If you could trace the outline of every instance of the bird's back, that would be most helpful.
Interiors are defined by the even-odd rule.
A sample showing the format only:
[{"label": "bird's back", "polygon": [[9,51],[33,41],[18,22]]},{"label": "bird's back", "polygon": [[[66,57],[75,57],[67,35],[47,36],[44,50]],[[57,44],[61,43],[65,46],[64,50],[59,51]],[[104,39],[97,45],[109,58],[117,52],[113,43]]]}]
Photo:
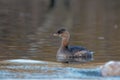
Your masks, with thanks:
[{"label": "bird's back", "polygon": [[68,50],[72,53],[74,54],[75,53],[79,51],[88,50],[84,47],[80,46],[68,46]]},{"label": "bird's back", "polygon": [[73,55],[72,57],[77,61],[88,60],[92,60],[93,58],[93,52],[88,50],[87,49],[87,48],[80,46],[69,46],[68,49]]}]

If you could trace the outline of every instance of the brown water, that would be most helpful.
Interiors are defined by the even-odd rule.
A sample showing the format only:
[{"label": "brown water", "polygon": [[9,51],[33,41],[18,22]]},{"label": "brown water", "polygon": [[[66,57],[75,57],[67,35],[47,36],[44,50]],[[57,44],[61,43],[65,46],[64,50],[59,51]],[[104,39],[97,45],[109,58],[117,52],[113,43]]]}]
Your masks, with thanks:
[{"label": "brown water", "polygon": [[[63,3],[65,1],[58,1],[56,2],[56,6],[57,7],[52,10],[48,10],[48,6],[49,0],[48,2],[43,0],[43,1],[29,1],[19,0],[21,1],[17,2],[14,0],[11,1],[13,2],[9,2],[6,0],[1,0],[0,7],[1,7],[0,12],[0,18],[1,16],[0,25],[0,60],[13,59],[19,58],[26,59],[30,59],[41,60],[57,62],[55,56],[60,44],[60,39],[52,36],[53,33],[60,28],[66,26],[66,28],[70,31],[71,35],[70,44],[73,45],[82,45],[95,52],[94,57],[94,61],[90,63],[98,63],[105,62],[111,60],[120,60],[119,56],[120,54],[120,36],[119,38],[120,31],[119,6],[120,2],[118,1],[110,0],[112,1],[95,1],[97,0],[89,1],[80,1],[80,5],[79,3],[78,5],[76,0],[74,3],[70,5],[70,10],[67,9]],[[39,2],[39,4],[36,3]]]},{"label": "brown water", "polygon": [[[62,2],[58,2],[61,0],[58,0],[57,4],[58,4],[54,10],[49,11],[48,8],[48,3],[44,0],[44,1],[37,4],[38,0],[31,1],[27,0],[19,0],[19,2],[15,0],[9,1],[5,0],[1,0],[0,11],[0,66],[0,78],[23,78],[21,79],[30,78],[74,78],[78,79],[83,78],[89,78],[93,77],[93,78],[97,79],[101,78],[100,73],[99,75],[100,71],[97,67],[104,63],[111,60],[120,60],[120,36],[119,38],[120,30],[120,15],[119,6],[120,2],[112,0],[108,1],[100,0],[84,1],[80,0],[80,5],[79,3],[75,1],[72,5],[71,3],[71,8],[70,10],[66,10],[63,5]],[[70,45],[78,45],[87,47],[90,50],[94,51],[94,60],[90,62],[79,64],[62,64],[56,61],[56,53],[59,47],[61,42],[60,38],[54,37],[52,34],[58,30],[61,26],[67,28],[71,34]],[[22,63],[18,63],[16,60],[14,63],[5,61],[8,60],[14,60],[20,59],[27,61],[28,59],[32,60],[54,62],[56,63],[52,64],[54,63],[46,64],[38,64],[33,62],[32,64],[24,64],[24,61]],[[77,3],[77,6],[73,6],[76,5]],[[64,75],[61,74],[66,74]]]},{"label": "brown water", "polygon": [[[119,34],[120,32],[118,31],[119,27],[117,27],[117,29],[113,27],[112,31],[112,35],[109,31],[109,34],[101,33],[100,32],[102,31],[95,30],[95,31],[91,33],[91,30],[89,34],[89,30],[84,30],[84,28],[80,27],[72,28],[68,28],[71,34],[70,44],[73,45],[81,45],[86,47],[90,50],[94,51],[94,60],[90,62],[79,64],[61,64],[56,61],[56,53],[59,47],[60,43],[61,40],[59,38],[55,37],[52,36],[53,33],[56,32],[56,28],[52,27],[54,28],[42,27],[44,28],[38,28],[36,34],[22,35],[5,33],[1,36],[0,47],[0,53],[1,65],[0,69],[1,71],[1,78],[6,78],[5,76],[7,76],[7,78],[14,78],[26,79],[31,78],[35,79],[46,78],[46,79],[51,78],[74,78],[78,79],[83,78],[91,78],[91,76],[95,79],[101,78],[99,69],[98,67],[107,61],[114,60],[120,60],[119,56],[120,54],[120,49],[119,51],[120,45],[119,47],[120,41]],[[6,60],[13,60],[13,59],[17,60],[18,59],[28,59],[41,61],[56,62],[55,64],[46,65],[47,64],[37,64],[33,62],[32,64],[24,64],[24,60],[23,63],[18,64],[18,62],[11,63],[6,63]],[[60,74],[64,74],[65,69],[67,73],[63,75]],[[22,71],[22,75],[21,73]]]},{"label": "brown water", "polygon": [[[23,35],[25,34],[15,34],[9,33],[9,31],[8,29],[8,33],[5,33],[1,34],[0,41],[0,58],[1,60],[12,59],[20,58],[25,59],[29,59],[42,60],[56,62],[56,53],[60,45],[61,41],[58,37],[55,37],[51,35],[55,32],[56,32],[56,29],[54,28],[39,28],[37,34]],[[68,28],[71,34],[70,45],[81,45],[86,47],[90,50],[94,51],[95,52],[94,57],[94,61],[90,62],[92,63],[101,62],[105,62],[111,60],[120,60],[119,56],[120,54],[120,49],[119,51],[120,45],[119,47],[120,41],[120,36],[119,38],[120,30],[119,32],[119,27],[118,25],[117,30],[113,25],[111,32],[106,32],[105,30],[104,33],[99,33],[104,31],[96,30],[93,31],[95,32],[88,32],[91,30],[86,30],[85,32],[84,28],[80,27],[72,28]]]}]

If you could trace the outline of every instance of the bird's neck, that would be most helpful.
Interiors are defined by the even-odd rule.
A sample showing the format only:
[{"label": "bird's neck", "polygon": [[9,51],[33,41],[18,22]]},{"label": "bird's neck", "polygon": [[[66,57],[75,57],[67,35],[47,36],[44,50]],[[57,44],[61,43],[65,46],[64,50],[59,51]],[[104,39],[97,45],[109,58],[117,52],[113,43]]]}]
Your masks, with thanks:
[{"label": "bird's neck", "polygon": [[67,38],[62,38],[61,47],[63,48],[67,48],[69,43],[69,37],[65,37]]}]

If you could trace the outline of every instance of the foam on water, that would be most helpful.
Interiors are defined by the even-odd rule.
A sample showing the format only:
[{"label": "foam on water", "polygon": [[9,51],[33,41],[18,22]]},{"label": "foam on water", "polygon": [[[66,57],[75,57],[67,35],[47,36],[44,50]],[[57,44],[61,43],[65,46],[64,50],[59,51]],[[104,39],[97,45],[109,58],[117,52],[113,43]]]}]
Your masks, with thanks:
[{"label": "foam on water", "polygon": [[[4,65],[1,67],[0,68],[0,78],[3,79],[58,79],[56,80],[61,79],[76,79],[83,80],[81,79],[90,80],[99,80],[97,79],[102,80],[120,80],[120,78],[118,77],[102,77],[100,73],[100,68],[75,68],[71,67],[59,66],[51,66],[47,64],[56,65],[58,64],[52,64],[48,62],[44,61],[31,60],[19,59],[15,59],[13,60],[6,60],[10,62],[9,63],[8,65]],[[23,63],[32,63],[36,64],[37,62],[37,65],[29,64],[20,64]],[[13,63],[18,63],[16,64],[12,64]],[[11,62],[11,65],[10,63]]]},{"label": "foam on water", "polygon": [[47,63],[49,62],[43,61],[34,60],[26,59],[14,59],[12,60],[6,60],[6,61],[14,63],[39,63],[42,64]]}]

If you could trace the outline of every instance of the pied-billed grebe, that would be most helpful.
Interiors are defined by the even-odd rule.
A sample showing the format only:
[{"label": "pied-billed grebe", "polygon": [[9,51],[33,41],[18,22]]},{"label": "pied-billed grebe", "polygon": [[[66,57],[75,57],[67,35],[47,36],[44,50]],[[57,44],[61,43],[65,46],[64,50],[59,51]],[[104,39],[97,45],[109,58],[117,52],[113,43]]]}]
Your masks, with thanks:
[{"label": "pied-billed grebe", "polygon": [[52,35],[57,36],[58,36],[62,38],[62,42],[60,47],[57,53],[57,57],[56,55],[57,58],[57,61],[64,62],[84,62],[93,60],[93,52],[88,50],[85,48],[81,46],[69,46],[69,40],[70,36],[69,32],[65,29],[61,29],[59,30],[54,34]]}]

